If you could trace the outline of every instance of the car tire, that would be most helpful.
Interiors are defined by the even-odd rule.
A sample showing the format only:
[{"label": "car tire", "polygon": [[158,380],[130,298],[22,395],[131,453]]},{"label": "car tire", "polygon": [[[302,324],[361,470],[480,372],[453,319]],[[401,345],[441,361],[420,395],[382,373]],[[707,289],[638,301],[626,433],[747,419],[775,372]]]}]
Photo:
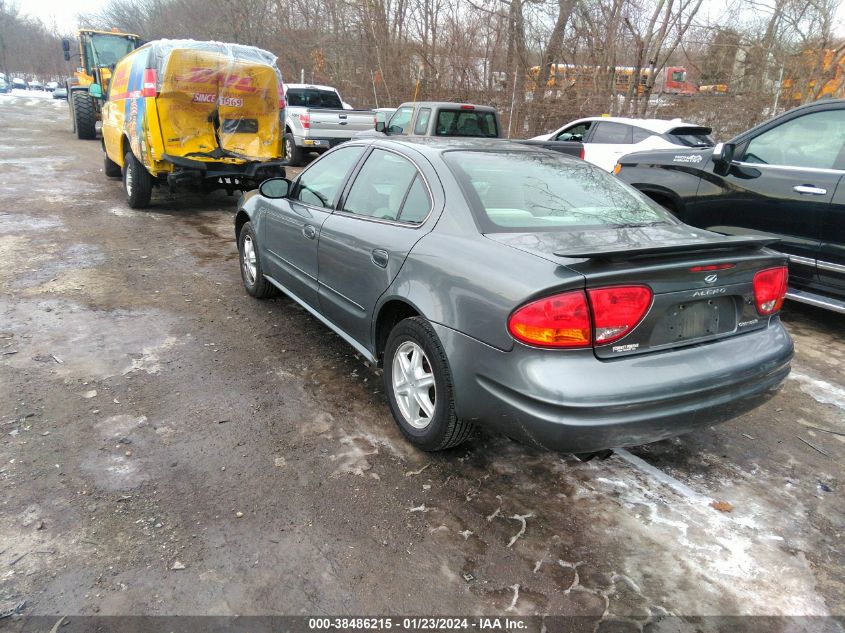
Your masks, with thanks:
[{"label": "car tire", "polygon": [[122,171],[121,166],[116,163],[110,159],[106,152],[104,150],[104,172],[107,177],[112,178],[118,178],[122,176]]},{"label": "car tire", "polygon": [[300,166],[304,161],[304,153],[301,148],[296,146],[294,137],[292,133],[285,133],[285,158],[288,166]]},{"label": "car tire", "polygon": [[265,279],[258,254],[258,244],[254,229],[251,222],[246,222],[242,227],[238,236],[239,265],[244,286],[249,295],[260,299],[269,298],[279,294],[278,288]]},{"label": "car tire", "polygon": [[93,101],[86,91],[76,91],[72,93],[72,116],[74,120],[74,128],[79,139],[86,140],[91,140],[96,138],[96,113]]},{"label": "car tire", "polygon": [[152,190],[152,178],[142,163],[130,151],[125,154],[123,170],[123,181],[128,203],[131,208],[136,209],[145,208],[149,206]]},{"label": "car tire", "polygon": [[384,358],[384,385],[392,413],[401,431],[414,446],[425,451],[439,451],[459,445],[469,437],[475,427],[471,422],[459,419],[455,413],[452,377],[446,353],[429,322],[420,316],[401,320],[388,335]]}]

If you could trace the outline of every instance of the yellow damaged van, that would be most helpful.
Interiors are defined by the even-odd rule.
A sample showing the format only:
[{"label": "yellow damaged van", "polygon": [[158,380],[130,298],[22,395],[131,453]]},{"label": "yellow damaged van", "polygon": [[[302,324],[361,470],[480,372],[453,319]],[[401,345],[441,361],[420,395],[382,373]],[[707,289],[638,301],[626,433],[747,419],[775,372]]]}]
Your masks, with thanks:
[{"label": "yellow damaged van", "polygon": [[101,95],[101,88],[95,84],[89,89],[92,95],[106,98],[102,110],[102,128],[105,174],[110,177],[122,177],[130,208],[148,207],[153,186],[166,185],[172,190],[187,185],[205,191],[224,189],[230,193],[255,188],[266,178],[284,175],[284,88],[275,55],[253,46],[186,40],[157,40],[138,48],[117,63],[106,95]]}]

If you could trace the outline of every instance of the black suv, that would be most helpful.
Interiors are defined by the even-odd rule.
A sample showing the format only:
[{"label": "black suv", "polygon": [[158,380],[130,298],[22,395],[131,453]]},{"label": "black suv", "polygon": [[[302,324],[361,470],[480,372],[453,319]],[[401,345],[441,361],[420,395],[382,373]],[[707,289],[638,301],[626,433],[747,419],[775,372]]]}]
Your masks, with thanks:
[{"label": "black suv", "polygon": [[845,313],[845,148],[845,100],[824,100],[792,109],[714,148],[641,152],[621,157],[614,171],[618,176],[674,213],[686,223],[720,233],[766,236],[780,240],[772,246],[788,255],[790,262],[790,285],[788,298]]}]

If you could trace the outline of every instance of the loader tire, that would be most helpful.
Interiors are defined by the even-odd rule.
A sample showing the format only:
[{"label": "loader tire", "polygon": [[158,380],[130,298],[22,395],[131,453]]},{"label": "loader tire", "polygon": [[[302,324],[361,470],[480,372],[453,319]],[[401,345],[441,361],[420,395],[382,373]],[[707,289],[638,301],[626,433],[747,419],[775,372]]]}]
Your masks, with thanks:
[{"label": "loader tire", "polygon": [[76,91],[71,94],[72,110],[75,130],[78,138],[84,140],[91,140],[96,138],[96,112],[92,98],[85,91]]}]

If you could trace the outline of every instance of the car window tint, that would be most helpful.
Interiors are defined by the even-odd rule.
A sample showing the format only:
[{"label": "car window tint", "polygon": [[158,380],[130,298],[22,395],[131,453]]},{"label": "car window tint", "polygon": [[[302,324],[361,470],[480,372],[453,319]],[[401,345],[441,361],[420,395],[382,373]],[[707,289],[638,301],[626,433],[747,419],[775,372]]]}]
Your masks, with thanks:
[{"label": "car window tint", "polygon": [[396,154],[376,148],[370,155],[357,175],[343,207],[343,211],[363,216],[387,220],[397,220],[410,185],[417,172],[415,167],[406,159]]},{"label": "car window tint", "polygon": [[833,168],[840,153],[845,147],[845,109],[812,113],[786,122],[759,135],[750,141],[743,160],[746,162],[809,168]]},{"label": "car window tint", "polygon": [[485,137],[494,138],[498,136],[495,113],[470,110],[453,110],[441,109],[438,113],[435,128],[435,136],[462,137]]},{"label": "car window tint", "polygon": [[632,141],[632,127],[628,125],[607,121],[603,121],[598,123],[595,131],[590,140],[591,143],[609,144],[630,144]]},{"label": "car window tint", "polygon": [[364,150],[364,146],[351,146],[337,149],[321,158],[303,172],[297,182],[294,198],[306,204],[318,207],[331,208],[334,203],[335,197],[351,168],[361,155]]},{"label": "car window tint", "polygon": [[422,222],[427,216],[431,207],[431,202],[425,185],[421,176],[417,174],[408,192],[399,217],[400,221],[418,224]]},{"label": "car window tint", "polygon": [[397,135],[405,134],[410,123],[413,112],[413,107],[404,107],[398,109],[393,115],[390,120],[386,131],[388,134]]},{"label": "car window tint", "polygon": [[632,127],[632,143],[638,143],[648,139],[655,135],[654,133],[644,129],[636,127]]},{"label": "car window tint", "polygon": [[414,134],[423,135],[426,133],[431,112],[431,108],[421,108],[418,114],[414,130]]},{"label": "car window tint", "polygon": [[568,128],[557,135],[553,140],[566,141],[583,141],[584,137],[591,126],[592,122],[585,122]]},{"label": "car window tint", "polygon": [[598,167],[553,153],[506,151],[451,151],[443,153],[445,160],[455,174],[483,232],[564,230],[571,228],[614,226],[640,226],[673,221],[665,211],[641,194]]},{"label": "car window tint", "polygon": [[302,107],[332,109],[343,109],[343,105],[337,92],[332,90],[328,90],[313,88],[289,88],[286,93],[286,104],[295,107]]}]

